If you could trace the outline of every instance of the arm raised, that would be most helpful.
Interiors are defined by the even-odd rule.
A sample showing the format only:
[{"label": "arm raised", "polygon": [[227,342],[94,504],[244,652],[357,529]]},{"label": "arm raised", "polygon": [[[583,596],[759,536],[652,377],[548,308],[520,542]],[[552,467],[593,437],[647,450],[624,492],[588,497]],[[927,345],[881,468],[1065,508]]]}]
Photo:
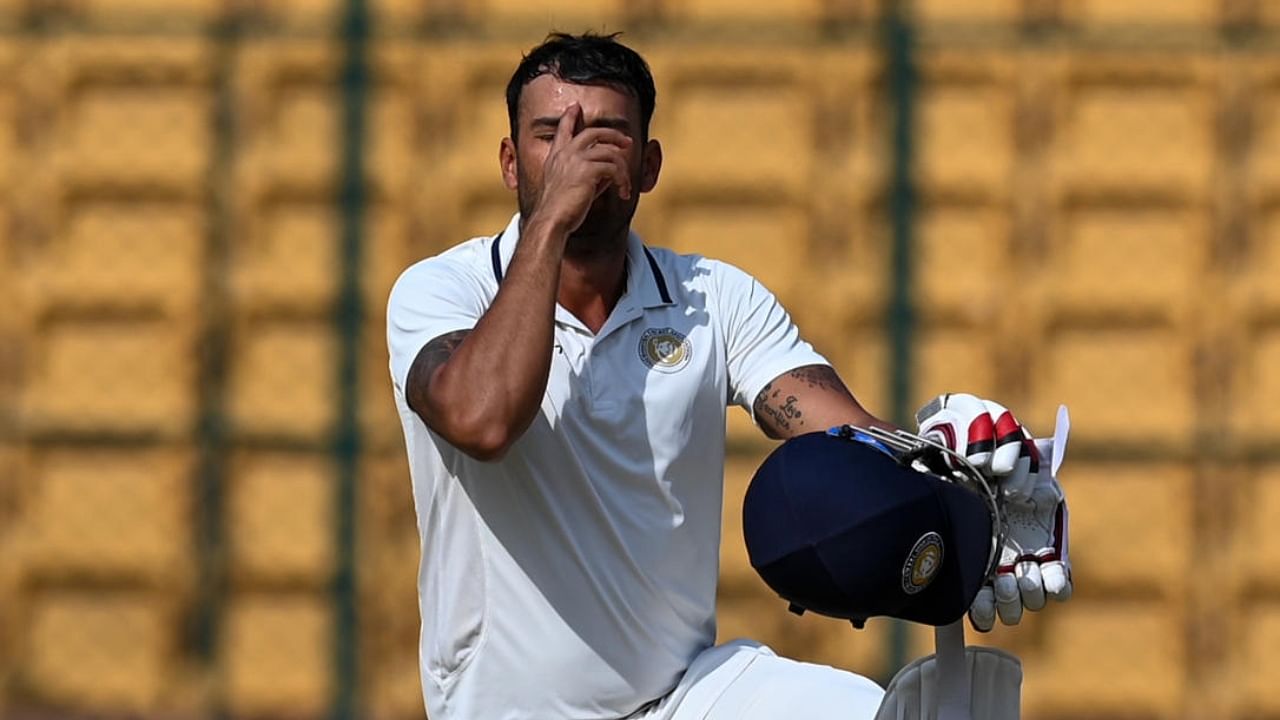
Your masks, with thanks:
[{"label": "arm raised", "polygon": [[404,385],[407,404],[432,430],[463,452],[480,460],[498,460],[527,429],[537,415],[548,380],[552,354],[555,306],[567,237],[581,225],[595,197],[615,184],[624,198],[631,192],[625,163],[631,139],[614,128],[580,128],[582,108],[574,102],[562,115],[542,166],[542,186],[539,200],[525,221],[508,270],[493,301],[472,329],[438,335],[421,348],[411,365]]}]

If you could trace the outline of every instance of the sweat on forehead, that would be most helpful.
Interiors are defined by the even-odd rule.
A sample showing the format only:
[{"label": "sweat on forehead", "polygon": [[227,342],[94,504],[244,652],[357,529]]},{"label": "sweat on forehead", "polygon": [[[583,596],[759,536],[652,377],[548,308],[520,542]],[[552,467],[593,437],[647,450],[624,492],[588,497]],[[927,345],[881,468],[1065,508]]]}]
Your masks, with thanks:
[{"label": "sweat on forehead", "polygon": [[599,119],[615,126],[621,122],[633,128],[639,121],[639,109],[634,97],[610,85],[600,84],[583,85],[567,82],[550,75],[537,77],[526,88],[521,99],[519,114],[521,124],[540,123],[547,118],[558,118],[575,103],[581,107],[584,120],[589,126]]},{"label": "sweat on forehead", "polygon": [[524,56],[509,81],[506,92],[509,120],[513,137],[516,133],[517,119],[523,93],[533,81],[548,75],[565,83],[584,86],[608,87],[635,100],[638,105],[641,135],[647,137],[656,97],[653,81],[648,65],[637,52],[617,41],[616,35],[554,33]]}]

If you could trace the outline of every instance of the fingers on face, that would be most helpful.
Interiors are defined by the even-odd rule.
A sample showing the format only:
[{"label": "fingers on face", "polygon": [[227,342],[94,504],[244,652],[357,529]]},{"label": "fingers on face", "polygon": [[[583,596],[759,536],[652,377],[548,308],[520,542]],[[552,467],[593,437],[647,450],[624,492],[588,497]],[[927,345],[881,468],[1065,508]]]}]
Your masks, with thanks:
[{"label": "fingers on face", "polygon": [[601,191],[610,184],[616,185],[619,189],[620,196],[625,199],[630,196],[631,185],[625,151],[617,146],[601,144],[590,148],[584,151],[584,157],[599,166],[598,170],[603,179],[607,181]]},{"label": "fingers on face", "polygon": [[574,136],[574,132],[580,122],[582,115],[581,106],[576,102],[570,104],[560,118],[556,131],[553,143],[557,145],[562,145],[568,142]]},{"label": "fingers on face", "polygon": [[633,143],[630,137],[616,128],[608,127],[590,127],[577,134],[573,141],[581,147],[586,148],[592,148],[602,145],[609,145],[625,149],[629,149]]}]

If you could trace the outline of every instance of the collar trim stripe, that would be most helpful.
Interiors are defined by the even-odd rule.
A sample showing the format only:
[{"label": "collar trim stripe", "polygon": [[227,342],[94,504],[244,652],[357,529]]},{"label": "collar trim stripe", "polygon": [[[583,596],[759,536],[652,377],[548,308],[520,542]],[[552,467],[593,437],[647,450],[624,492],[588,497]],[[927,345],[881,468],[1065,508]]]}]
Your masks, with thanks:
[{"label": "collar trim stripe", "polygon": [[503,273],[500,252],[500,242],[505,232],[505,230],[494,237],[491,247],[491,254],[493,271],[496,281],[500,285],[503,279]]},{"label": "collar trim stripe", "polygon": [[644,252],[660,294],[662,301],[667,304],[671,304],[673,302],[670,295],[663,275],[659,268],[655,259],[648,248],[644,247]]}]

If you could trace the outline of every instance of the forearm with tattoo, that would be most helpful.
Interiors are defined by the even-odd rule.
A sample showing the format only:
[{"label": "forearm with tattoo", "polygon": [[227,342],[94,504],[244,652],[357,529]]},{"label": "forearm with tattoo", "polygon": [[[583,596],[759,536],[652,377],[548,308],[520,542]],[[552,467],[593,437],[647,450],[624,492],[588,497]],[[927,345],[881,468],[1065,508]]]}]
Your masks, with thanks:
[{"label": "forearm with tattoo", "polygon": [[887,425],[869,414],[856,400],[832,367],[824,365],[811,365],[797,368],[780,375],[763,388],[753,403],[753,412],[757,423],[768,436],[775,439],[784,439],[846,423]]}]

